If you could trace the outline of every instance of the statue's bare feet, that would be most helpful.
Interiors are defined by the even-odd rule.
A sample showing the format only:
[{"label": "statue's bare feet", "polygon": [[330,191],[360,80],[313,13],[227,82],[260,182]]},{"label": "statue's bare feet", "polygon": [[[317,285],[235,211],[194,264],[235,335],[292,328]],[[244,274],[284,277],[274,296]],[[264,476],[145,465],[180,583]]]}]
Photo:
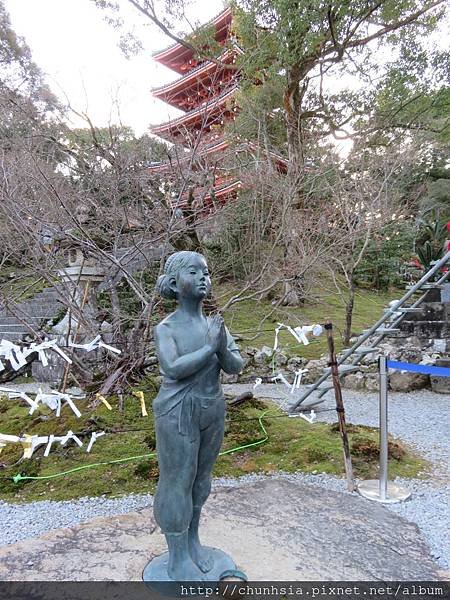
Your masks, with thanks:
[{"label": "statue's bare feet", "polygon": [[169,559],[168,571],[168,575],[175,581],[201,581],[205,580],[202,572],[199,567],[195,564],[191,558],[187,558],[172,565]]},{"label": "statue's bare feet", "polygon": [[212,550],[210,548],[203,546],[197,541],[190,540],[189,547],[189,551],[193,561],[203,573],[207,573],[213,568],[214,564],[214,560]]}]

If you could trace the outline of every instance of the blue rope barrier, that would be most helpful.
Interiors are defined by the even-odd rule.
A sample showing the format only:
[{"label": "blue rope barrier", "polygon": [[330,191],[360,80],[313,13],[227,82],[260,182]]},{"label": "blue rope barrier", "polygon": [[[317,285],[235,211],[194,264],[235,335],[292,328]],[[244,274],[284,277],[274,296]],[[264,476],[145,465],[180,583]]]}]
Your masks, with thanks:
[{"label": "blue rope barrier", "polygon": [[419,373],[433,375],[446,377],[450,377],[450,368],[440,367],[428,365],[416,364],[400,362],[388,360],[387,363],[387,367],[392,369],[396,369],[406,371],[418,372]]}]

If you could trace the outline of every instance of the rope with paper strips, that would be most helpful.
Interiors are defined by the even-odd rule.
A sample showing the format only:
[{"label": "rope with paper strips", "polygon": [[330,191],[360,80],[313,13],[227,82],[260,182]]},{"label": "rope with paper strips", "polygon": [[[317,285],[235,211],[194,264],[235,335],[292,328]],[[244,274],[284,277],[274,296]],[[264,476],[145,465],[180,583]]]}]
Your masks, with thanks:
[{"label": "rope with paper strips", "polygon": [[[51,340],[46,339],[44,342],[38,343],[33,342],[28,346],[20,346],[3,338],[0,342],[0,372],[6,369],[5,365],[1,358],[7,360],[14,371],[18,371],[28,363],[27,359],[31,354],[38,353],[38,359],[45,368],[49,363],[46,351],[51,350],[55,352],[65,361],[69,364],[72,364],[72,360],[60,347],[55,339]],[[74,344],[69,337],[68,347],[81,350],[88,352],[102,348],[110,352],[117,354],[121,354],[121,350],[114,347],[103,342],[101,336],[97,335],[91,342],[83,344]]]}]

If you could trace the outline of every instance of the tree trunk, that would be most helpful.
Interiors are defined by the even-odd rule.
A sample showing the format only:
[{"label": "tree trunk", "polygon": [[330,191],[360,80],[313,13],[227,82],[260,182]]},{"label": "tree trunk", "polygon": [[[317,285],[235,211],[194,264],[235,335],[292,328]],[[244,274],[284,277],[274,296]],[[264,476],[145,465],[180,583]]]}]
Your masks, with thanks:
[{"label": "tree trunk", "polygon": [[283,300],[281,303],[282,306],[293,306],[293,307],[301,305],[301,296],[296,288],[296,286],[291,284],[291,283],[286,281],[284,285],[284,295]]},{"label": "tree trunk", "polygon": [[345,311],[345,326],[343,336],[343,342],[344,346],[348,346],[350,341],[351,335],[352,322],[355,296],[355,289],[353,273],[350,278],[349,291],[349,298],[346,304]]}]

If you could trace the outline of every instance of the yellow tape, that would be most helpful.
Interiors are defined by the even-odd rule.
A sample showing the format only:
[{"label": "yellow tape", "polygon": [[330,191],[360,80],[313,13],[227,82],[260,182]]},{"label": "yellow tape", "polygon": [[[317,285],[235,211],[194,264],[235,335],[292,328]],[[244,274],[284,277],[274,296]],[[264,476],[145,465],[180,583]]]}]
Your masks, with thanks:
[{"label": "yellow tape", "polygon": [[104,396],[97,393],[96,396],[96,398],[100,399],[103,404],[105,405],[108,410],[112,410],[112,408],[111,406]]},{"label": "yellow tape", "polygon": [[133,394],[134,395],[140,400],[141,406],[142,416],[148,416],[147,409],[146,409],[144,393],[141,391],[134,391]]},{"label": "yellow tape", "polygon": [[24,438],[21,442],[24,450],[23,454],[23,458],[27,458],[28,459],[32,457],[32,436],[27,434],[24,434]]}]

